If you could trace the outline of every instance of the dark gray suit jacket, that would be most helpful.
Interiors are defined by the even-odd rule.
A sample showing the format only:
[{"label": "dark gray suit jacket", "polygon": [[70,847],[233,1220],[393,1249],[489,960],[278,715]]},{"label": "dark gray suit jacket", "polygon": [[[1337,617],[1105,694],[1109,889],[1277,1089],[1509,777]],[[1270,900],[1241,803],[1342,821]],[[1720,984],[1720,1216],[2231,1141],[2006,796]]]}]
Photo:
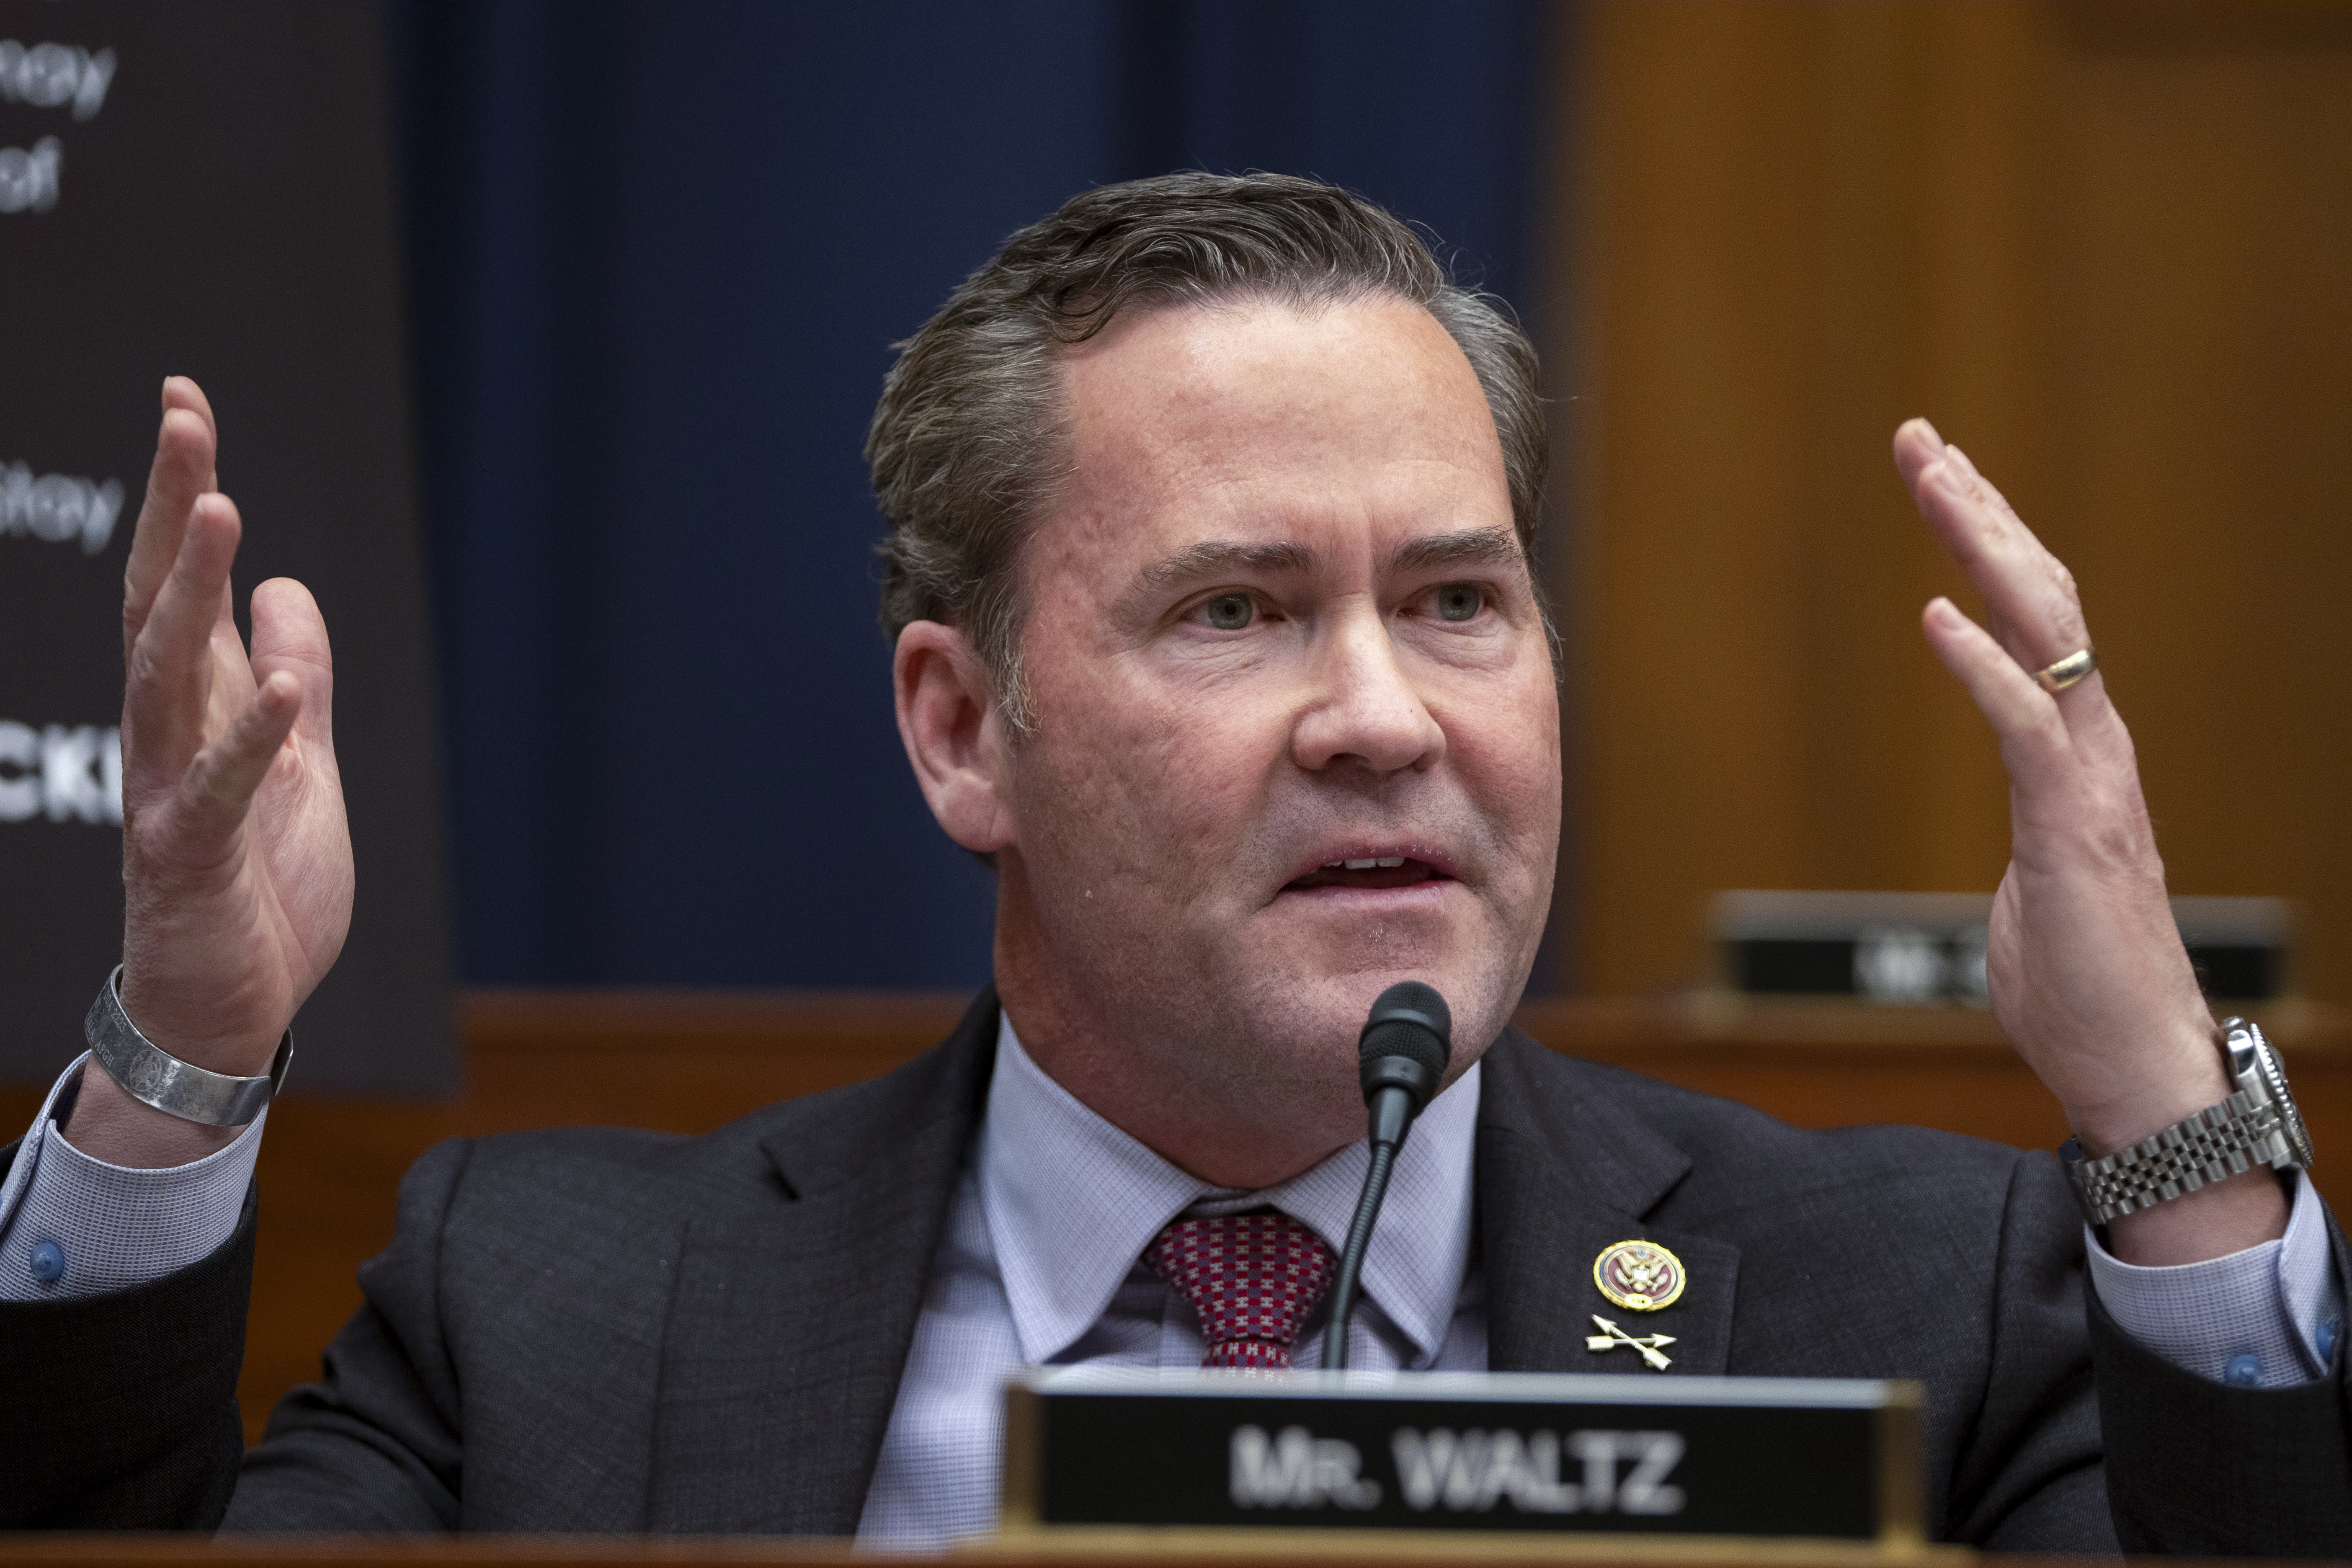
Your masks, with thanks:
[{"label": "dark gray suit jacket", "polygon": [[[290,1394],[241,1463],[235,1398],[254,1218],[210,1258],[153,1285],[88,1302],[0,1305],[0,1523],[24,1528],[851,1533],[859,1518],[992,1060],[997,1006],[984,993],[946,1044],[884,1079],[779,1105],[698,1140],[614,1130],[551,1131],[440,1144],[404,1181],[394,1244],[361,1271],[367,1302],[327,1351],[324,1381]],[[2233,1555],[2352,1553],[2352,1474],[2343,1374],[2300,1389],[2235,1391],[2178,1371],[2129,1342],[2085,1299],[2076,1221],[2053,1158],[1915,1129],[1799,1131],[1746,1108],[1550,1053],[1512,1030],[1488,1052],[1475,1153],[1491,1364],[1497,1370],[1622,1371],[1584,1348],[1594,1255],[1626,1237],[1654,1237],[1686,1263],[1686,1293],[1643,1325],[1677,1338],[1673,1375],[1723,1373],[1915,1378],[1925,1384],[1929,1518],[1946,1538],[2016,1550],[2162,1549]]]}]

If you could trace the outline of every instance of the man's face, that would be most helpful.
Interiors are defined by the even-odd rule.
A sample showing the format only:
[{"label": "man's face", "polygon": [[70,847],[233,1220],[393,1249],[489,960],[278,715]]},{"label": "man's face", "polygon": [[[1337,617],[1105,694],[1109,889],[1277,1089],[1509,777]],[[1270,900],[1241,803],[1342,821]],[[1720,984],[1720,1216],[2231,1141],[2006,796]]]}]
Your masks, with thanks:
[{"label": "man's face", "polygon": [[1328,1128],[1330,1147],[1361,1134],[1354,1041],[1373,997],[1401,978],[1433,984],[1453,1005],[1457,1072],[1500,1031],[1525,983],[1549,903],[1560,807],[1557,709],[1549,650],[1514,524],[1500,449],[1478,381],[1461,352],[1425,310],[1387,298],[1305,310],[1269,302],[1160,309],[1123,318],[1066,360],[1072,475],[1025,546],[1024,655],[1038,729],[1011,752],[998,966],[1016,1026],[1053,1026],[1062,1051],[1108,1057],[1139,1082],[1204,1081],[1289,1126]]}]

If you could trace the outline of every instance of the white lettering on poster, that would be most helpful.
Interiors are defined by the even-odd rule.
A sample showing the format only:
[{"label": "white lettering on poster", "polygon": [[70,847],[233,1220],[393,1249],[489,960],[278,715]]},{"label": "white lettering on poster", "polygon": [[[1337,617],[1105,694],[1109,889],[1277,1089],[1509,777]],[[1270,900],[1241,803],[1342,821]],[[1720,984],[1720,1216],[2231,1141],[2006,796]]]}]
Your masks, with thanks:
[{"label": "white lettering on poster", "polygon": [[62,147],[56,136],[42,137],[30,150],[15,147],[0,148],[0,214],[48,211],[56,206],[61,191]]},{"label": "white lettering on poster", "polygon": [[117,727],[46,725],[37,730],[26,723],[0,719],[0,824],[18,823],[43,816],[53,822],[75,821],[118,826],[122,822],[121,736]]},{"label": "white lettering on poster", "polygon": [[112,48],[100,48],[94,56],[85,47],[46,41],[29,47],[14,39],[0,39],[0,101],[46,108],[68,106],[76,121],[90,121],[101,109],[118,64]]},{"label": "white lettering on poster", "polygon": [[85,554],[96,554],[106,546],[121,516],[126,489],[119,480],[101,481],[54,474],[36,478],[27,465],[20,461],[0,468],[0,540],[19,534],[47,542],[79,542]]}]

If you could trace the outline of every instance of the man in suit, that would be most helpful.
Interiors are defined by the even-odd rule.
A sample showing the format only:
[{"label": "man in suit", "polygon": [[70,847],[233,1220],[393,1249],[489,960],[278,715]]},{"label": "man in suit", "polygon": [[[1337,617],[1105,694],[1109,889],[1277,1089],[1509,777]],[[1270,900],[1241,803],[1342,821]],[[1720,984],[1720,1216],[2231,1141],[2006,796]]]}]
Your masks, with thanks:
[{"label": "man in suit", "polygon": [[[1321,1280],[1365,1160],[1353,1041],[1370,999],[1400,978],[1434,984],[1454,1008],[1454,1064],[1400,1165],[1350,1344],[1358,1366],[1626,1371],[1586,1341],[1598,1253],[1632,1237],[1672,1253],[1684,1285],[1645,1324],[1675,1338],[1668,1375],[1729,1372],[1919,1377],[1927,1385],[1931,1522],[1946,1537],[2017,1548],[2326,1552],[2352,1538],[2340,1353],[2341,1244],[2302,1174],[2257,1168],[2116,1219],[2091,1257],[2055,1160],[1902,1129],[1802,1134],[1740,1108],[1549,1055],[1508,1028],[1548,910],[1560,798],[1552,642],[1529,563],[1544,440],[1528,345],[1388,214],[1310,181],[1186,175],[1090,192],[1012,239],[908,345],[888,378],[867,450],[891,533],[884,593],[902,737],[941,827],[998,870],[995,982],[942,1047],[879,1082],[778,1107],[700,1141],[573,1131],[442,1146],[411,1173],[394,1247],[364,1270],[365,1306],[240,1463],[232,1394],[253,1224],[247,1180],[262,1119],[226,1121],[78,1063],[17,1151],[0,1200],[0,1319],[14,1348],[5,1458],[11,1522],[152,1527],[793,1531],[929,1544],[988,1528],[1002,1375],[1024,1363],[1280,1365],[1314,1354]],[[110,1062],[177,1061],[256,1079],[343,937],[352,883],[330,738],[325,628],[298,584],[257,588],[249,655],[227,616],[236,512],[213,486],[211,415],[191,383],[173,382],[127,579],[126,945]],[[2074,585],[1959,451],[1915,421],[1895,446],[1922,511],[1991,605],[1990,633],[1937,599],[1923,628],[1994,724],[2014,784],[2015,848],[1988,950],[1996,1009],[2095,1158],[2224,1100],[2231,1086],[2170,918],[2127,737],[2094,671]],[[1265,1293],[1235,1321],[1199,1275],[1279,1255],[1307,1287]]]}]

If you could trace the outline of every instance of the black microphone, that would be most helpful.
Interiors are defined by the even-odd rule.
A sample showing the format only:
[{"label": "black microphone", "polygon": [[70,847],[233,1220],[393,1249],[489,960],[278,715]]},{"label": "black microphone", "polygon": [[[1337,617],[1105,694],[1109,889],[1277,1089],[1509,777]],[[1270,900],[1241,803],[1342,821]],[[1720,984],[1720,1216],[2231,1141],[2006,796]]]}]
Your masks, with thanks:
[{"label": "black microphone", "polygon": [[1321,1363],[1324,1370],[1346,1369],[1349,1328],[1358,1295],[1360,1268],[1396,1157],[1415,1118],[1435,1094],[1450,1058],[1451,1011],[1436,989],[1417,982],[1402,982],[1384,990],[1374,1003],[1360,1037],[1360,1078],[1369,1110],[1370,1159],[1362,1192],[1339,1259],[1324,1339]]}]

